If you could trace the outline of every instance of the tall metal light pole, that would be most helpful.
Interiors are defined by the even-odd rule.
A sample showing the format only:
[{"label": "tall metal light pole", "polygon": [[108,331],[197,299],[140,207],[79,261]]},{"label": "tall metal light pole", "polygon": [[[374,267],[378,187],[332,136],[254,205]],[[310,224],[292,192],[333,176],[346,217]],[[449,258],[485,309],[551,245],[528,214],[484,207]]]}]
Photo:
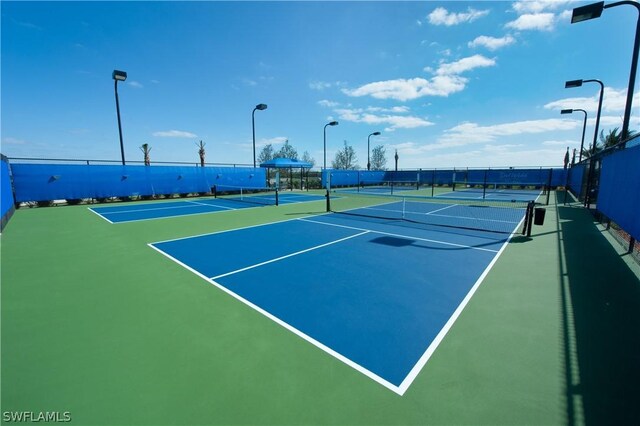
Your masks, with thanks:
[{"label": "tall metal light pole", "polygon": [[640,50],[640,5],[634,1],[626,0],[604,5],[604,1],[587,5],[573,9],[571,24],[576,23],[600,17],[604,9],[624,5],[630,5],[635,7],[638,11],[638,18],[636,26],[635,40],[633,49],[627,94],[623,123],[621,134],[621,140],[625,140],[628,136],[635,82],[637,70],[639,50]]},{"label": "tall metal light pole", "polygon": [[370,137],[373,136],[377,136],[381,134],[379,131],[377,131],[368,135],[367,150],[367,170],[370,170]]},{"label": "tall metal light pole", "polygon": [[255,111],[258,110],[263,110],[267,109],[267,105],[265,104],[259,104],[253,109],[252,114],[252,121],[253,143],[253,167],[256,168],[256,164],[255,135]]},{"label": "tall metal light pole", "polygon": [[581,162],[584,142],[585,133],[587,120],[587,111],[586,111],[582,109],[563,109],[562,111],[561,109],[561,114],[570,114],[576,111],[579,111],[584,113],[584,117],[582,135],[580,150],[579,157],[579,162]]},{"label": "tall metal light pole", "polygon": [[577,80],[567,81],[565,84],[565,88],[581,87],[583,83],[592,82],[598,83],[601,87],[598,108],[596,118],[594,134],[593,143],[591,149],[593,154],[595,152],[597,141],[602,106],[604,90],[604,85],[600,80],[594,79],[590,79],[588,80]]},{"label": "tall metal light pole", "polygon": [[327,126],[335,126],[339,124],[338,121],[333,121],[326,124],[325,123],[324,130],[324,139],[323,137],[324,143],[324,158],[323,169],[326,169],[326,130]]},{"label": "tall metal light pole", "polygon": [[118,95],[117,86],[118,81],[125,81],[127,77],[127,73],[123,71],[114,70],[112,74],[112,78],[114,79],[114,85],[116,105],[119,134],[120,144],[121,153],[122,165],[125,165],[125,156],[124,152],[122,131],[119,104],[119,99]]}]

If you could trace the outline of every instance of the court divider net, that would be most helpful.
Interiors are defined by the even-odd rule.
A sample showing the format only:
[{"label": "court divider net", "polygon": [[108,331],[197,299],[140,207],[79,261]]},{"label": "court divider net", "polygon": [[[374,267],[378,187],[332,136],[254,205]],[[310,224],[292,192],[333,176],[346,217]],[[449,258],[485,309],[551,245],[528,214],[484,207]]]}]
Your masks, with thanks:
[{"label": "court divider net", "polygon": [[499,200],[494,200],[459,198],[445,198],[366,193],[349,190],[334,189],[327,192],[327,211],[369,221],[382,222],[403,222],[444,227],[466,229],[508,234],[524,230],[524,226],[521,230],[516,229],[519,225],[524,224],[523,219],[527,211],[529,201],[503,199]]}]

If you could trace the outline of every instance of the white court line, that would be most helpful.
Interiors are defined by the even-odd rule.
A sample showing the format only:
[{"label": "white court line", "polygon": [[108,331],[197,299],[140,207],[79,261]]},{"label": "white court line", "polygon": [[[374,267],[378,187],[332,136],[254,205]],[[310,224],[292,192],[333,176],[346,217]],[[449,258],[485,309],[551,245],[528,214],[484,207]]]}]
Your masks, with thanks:
[{"label": "white court line", "polygon": [[426,215],[431,215],[439,211],[440,211],[453,207],[458,206],[458,204],[452,204],[445,207],[431,211],[426,213]]},{"label": "white court line", "polygon": [[218,204],[209,204],[201,202],[191,201],[187,201],[187,202],[192,204],[210,207],[215,207],[230,210],[238,210],[238,209],[230,207],[217,205]]},{"label": "white court line", "polygon": [[315,250],[331,245],[353,238],[369,233],[371,231],[365,231],[350,236],[326,243],[319,245],[283,256],[259,263],[230,272],[211,277],[212,280],[214,280],[259,267],[268,264],[272,263],[291,257]]},{"label": "white court line", "polygon": [[434,216],[461,219],[490,222],[504,223],[508,223],[515,224],[519,222],[513,221],[502,220],[494,219],[482,218],[470,217],[462,216],[450,215],[436,214],[432,216]]},{"label": "white court line", "polygon": [[362,231],[366,231],[377,234],[392,236],[400,238],[434,243],[442,245],[452,246],[495,253],[499,252],[496,250],[488,249],[453,243],[442,241],[423,238],[398,234],[355,227],[344,225],[336,224],[309,219],[303,218],[297,218],[296,220],[324,225],[344,228]]},{"label": "white court line", "polygon": [[97,212],[90,207],[89,206],[88,210],[97,215],[106,221],[111,224],[113,224],[115,223],[111,221],[101,214]]},{"label": "white court line", "polygon": [[359,372],[399,395],[402,396],[405,391],[374,373],[308,335],[244,298],[212,279],[205,276],[196,270],[159,249],[151,244],[147,245],[169,259],[193,273],[224,292],[258,312],[299,337]]},{"label": "white court line", "polygon": [[[446,335],[496,262],[517,230],[518,226],[514,230],[498,251],[469,247],[469,248],[494,252],[495,256],[438,334],[399,386],[395,385],[318,341],[289,324],[218,283],[213,279],[206,276],[156,247],[151,243],[147,245],[171,260],[243,303],[305,340],[347,365],[397,394],[403,396]],[[317,223],[323,225],[350,228],[363,231],[359,236],[367,232],[391,235],[391,234],[352,227],[327,223],[301,218],[239,228],[233,230],[246,229],[295,220]],[[204,235],[209,235],[232,231],[226,230]],[[175,241],[195,237],[186,237],[164,242]],[[444,244],[457,245],[452,243],[438,242]],[[398,235],[394,235],[399,237],[414,238]],[[346,238],[352,238],[356,235]]]},{"label": "white court line", "polygon": [[[180,206],[171,206],[151,208],[140,208],[136,209],[124,210],[109,212],[110,211],[103,212],[106,214],[114,215],[117,214],[121,214],[134,213],[146,211],[153,211],[173,209],[184,208],[189,208],[193,206],[178,205]],[[105,206],[100,208],[109,209],[114,209],[121,206]]]},{"label": "white court line", "polygon": [[473,286],[437,335],[400,385],[399,389],[403,395],[416,378],[424,366],[433,354],[460,315],[475,293],[490,271],[493,267],[524,220],[524,217],[509,236],[487,267],[476,281]]}]

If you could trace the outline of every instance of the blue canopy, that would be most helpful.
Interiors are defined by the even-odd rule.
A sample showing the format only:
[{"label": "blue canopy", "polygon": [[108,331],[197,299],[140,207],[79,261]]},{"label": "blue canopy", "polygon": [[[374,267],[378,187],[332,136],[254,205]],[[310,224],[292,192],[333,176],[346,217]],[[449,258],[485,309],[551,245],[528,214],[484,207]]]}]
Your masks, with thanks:
[{"label": "blue canopy", "polygon": [[284,158],[274,158],[274,159],[261,163],[259,167],[268,168],[311,168],[313,164],[296,159]]}]

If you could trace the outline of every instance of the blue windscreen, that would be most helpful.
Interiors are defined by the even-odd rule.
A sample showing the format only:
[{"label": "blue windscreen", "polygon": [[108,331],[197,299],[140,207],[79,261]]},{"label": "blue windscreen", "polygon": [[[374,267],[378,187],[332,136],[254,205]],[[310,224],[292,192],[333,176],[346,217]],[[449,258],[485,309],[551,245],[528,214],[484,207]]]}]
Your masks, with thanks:
[{"label": "blue windscreen", "polygon": [[247,187],[266,187],[266,174],[265,169],[222,167],[156,166],[90,165],[48,164],[13,164],[12,168],[16,198],[16,201],[41,201],[63,199],[101,198],[114,197],[209,192],[214,185],[224,185]]},{"label": "blue windscreen", "polygon": [[603,159],[597,205],[597,209],[619,225],[635,239],[640,241],[640,189],[640,145],[614,153]]},{"label": "blue windscreen", "polygon": [[0,164],[0,209],[1,213],[0,230],[3,229],[10,218],[14,210],[14,198],[11,184],[11,180],[8,162],[3,155]]},{"label": "blue windscreen", "polygon": [[348,186],[354,186],[361,182],[369,183],[394,181],[411,182],[419,181],[423,185],[450,185],[454,182],[461,182],[474,183],[535,185],[539,186],[546,185],[550,182],[552,187],[562,186],[566,185],[567,170],[558,168],[554,169],[546,168],[537,168],[535,169],[467,169],[417,170],[389,171],[327,170],[322,170],[322,186],[326,187],[326,173],[331,172],[331,185],[335,187]]},{"label": "blue windscreen", "polygon": [[570,170],[568,174],[568,186],[571,192],[575,195],[580,199],[582,199],[583,193],[582,195],[583,181],[585,177],[585,173],[587,165],[586,163],[582,163],[574,166]]}]

